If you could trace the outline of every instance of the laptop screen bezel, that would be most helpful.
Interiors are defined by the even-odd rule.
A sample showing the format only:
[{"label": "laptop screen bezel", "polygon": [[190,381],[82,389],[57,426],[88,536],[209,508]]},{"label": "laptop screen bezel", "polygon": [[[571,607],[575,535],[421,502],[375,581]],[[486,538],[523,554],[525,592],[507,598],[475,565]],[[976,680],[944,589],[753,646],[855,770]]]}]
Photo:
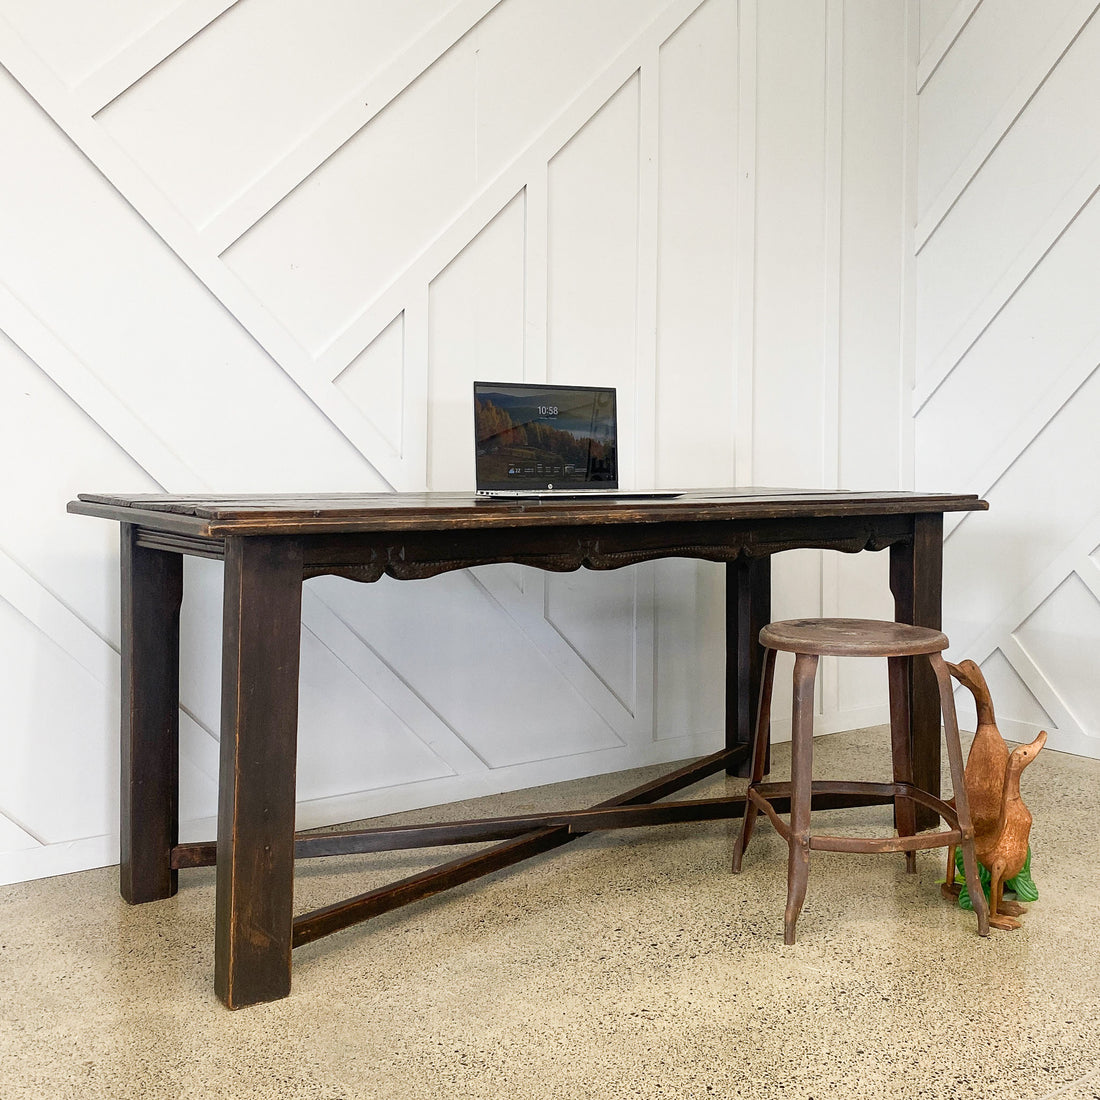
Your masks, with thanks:
[{"label": "laptop screen bezel", "polygon": [[[617,395],[615,387],[525,383],[498,381],[474,381],[473,388],[475,482],[477,492],[530,493],[548,492],[591,493],[615,491],[619,488],[618,466]],[[583,480],[555,481],[552,476],[536,475],[513,476],[504,481],[484,477],[479,459],[479,442],[477,430],[477,403],[480,396],[501,388],[511,391],[525,391],[533,397],[542,397],[545,404],[561,404],[560,399],[555,401],[554,394],[607,394],[610,400],[610,438],[613,444],[613,458],[611,476],[598,480]]]}]

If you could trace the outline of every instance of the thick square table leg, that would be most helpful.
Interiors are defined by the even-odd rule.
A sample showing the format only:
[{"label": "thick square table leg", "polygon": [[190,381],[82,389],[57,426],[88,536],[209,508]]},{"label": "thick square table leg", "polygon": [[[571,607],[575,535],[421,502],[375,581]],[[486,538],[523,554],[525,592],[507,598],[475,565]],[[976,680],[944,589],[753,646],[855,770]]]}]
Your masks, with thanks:
[{"label": "thick square table leg", "polygon": [[[748,778],[752,766],[750,750],[754,738],[764,656],[764,651],[759,642],[759,633],[771,620],[771,560],[769,555],[755,558],[742,558],[727,565],[726,576],[726,749],[742,747],[747,751],[744,759],[726,772]],[[770,755],[766,750],[763,767],[765,775],[770,769]]]},{"label": "thick square table leg", "polygon": [[[890,549],[890,584],[895,603],[896,621],[941,630],[942,615],[943,515],[939,513],[914,515],[913,541],[893,544]],[[909,658],[911,741],[914,785],[936,796],[940,794],[940,707],[936,677],[927,660]],[[916,829],[923,830],[936,826],[940,819],[931,809],[918,805],[916,809]]]},{"label": "thick square table leg", "polygon": [[121,524],[121,642],[122,698],[120,756],[120,892],[127,903],[136,904],[169,897],[177,891],[177,872],[171,868],[171,853],[178,840],[179,680],[179,617],[182,598],[182,556],[137,546],[137,527]]},{"label": "thick square table leg", "polygon": [[302,549],[291,537],[228,537],[225,552],[222,715],[216,886],[215,991],[230,1009],[277,999],[290,993],[294,844],[295,779],[302,588]]}]

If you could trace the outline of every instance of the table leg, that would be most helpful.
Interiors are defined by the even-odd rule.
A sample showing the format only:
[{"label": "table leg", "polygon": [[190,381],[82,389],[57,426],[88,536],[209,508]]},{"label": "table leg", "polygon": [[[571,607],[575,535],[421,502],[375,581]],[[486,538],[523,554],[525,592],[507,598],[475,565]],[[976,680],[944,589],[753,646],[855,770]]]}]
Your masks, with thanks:
[{"label": "table leg", "polygon": [[[728,774],[748,777],[751,769],[751,748],[754,737],[764,657],[764,651],[759,642],[759,631],[771,621],[771,562],[770,555],[756,558],[741,558],[727,565],[726,586],[726,749],[742,747],[746,750],[743,760],[727,769]],[[770,771],[770,755],[765,754],[764,772]]]},{"label": "table leg", "polygon": [[[942,621],[943,516],[939,513],[915,514],[913,541],[893,544],[890,549],[890,583],[895,602],[895,617],[898,621],[940,630]],[[927,660],[909,658],[910,693],[910,721],[914,785],[934,795],[940,795],[940,711],[937,680]],[[918,805],[916,825],[919,831],[938,825],[939,818],[933,811]]]},{"label": "table leg", "polygon": [[177,891],[177,872],[171,868],[171,852],[178,840],[179,673],[179,618],[183,587],[181,555],[138,547],[136,526],[122,523],[120,555],[121,575],[121,645],[122,697],[120,749],[120,891],[125,901],[134,904],[170,897]]},{"label": "table leg", "polygon": [[225,553],[222,710],[216,888],[215,991],[230,1009],[277,999],[290,993],[294,846],[295,779],[302,584],[302,547],[291,537],[228,537]]}]

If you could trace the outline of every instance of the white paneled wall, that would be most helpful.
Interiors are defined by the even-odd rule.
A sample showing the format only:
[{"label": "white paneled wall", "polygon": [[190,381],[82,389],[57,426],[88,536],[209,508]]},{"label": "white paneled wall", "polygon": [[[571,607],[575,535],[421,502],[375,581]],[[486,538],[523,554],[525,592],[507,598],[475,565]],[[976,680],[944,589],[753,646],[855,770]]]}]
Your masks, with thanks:
[{"label": "white paneled wall", "polygon": [[[902,440],[897,413],[902,406],[908,233],[902,214],[906,165],[907,69],[910,30],[906,6],[860,2],[807,4],[792,0],[757,5],[755,255],[753,297],[752,371],[740,379],[752,406],[752,480],[759,484],[834,487],[898,487],[902,482]],[[885,556],[861,555],[851,558],[801,551],[777,558],[773,567],[774,617],[824,613],[892,617]],[[884,671],[871,662],[824,663],[820,683],[818,730],[845,729],[884,720]],[[775,712],[789,713],[789,693],[781,692]],[[781,658],[777,673],[786,680],[790,662]]]},{"label": "white paneled wall", "polygon": [[[904,479],[906,343],[912,332],[910,193],[916,22],[908,5],[847,0],[188,0],[99,3],[0,1],[0,386],[0,454],[7,474],[0,542],[0,880],[46,875],[116,860],[118,684],[117,531],[63,510],[78,491],[454,490],[472,485],[470,384],[474,377],[612,383],[620,388],[625,483],[895,487]],[[303,827],[696,754],[720,743],[722,720],[722,568],[668,561],[608,574],[547,575],[514,567],[485,568],[413,583],[312,580],[304,598],[299,813]],[[188,561],[182,631],[182,819],[188,837],[211,836],[217,772],[220,565]],[[884,558],[797,555],[775,567],[778,613],[889,613]],[[821,729],[882,720],[884,686],[865,669],[823,676]],[[983,101],[954,123],[966,134],[919,138],[938,151],[929,209],[1004,104]],[[936,408],[935,372],[958,333],[930,323],[920,334],[921,440]],[[997,282],[996,257],[939,228],[917,270],[959,255]],[[1059,647],[1051,616],[1097,582],[1083,569],[1028,626],[1035,646]],[[949,488],[966,488],[999,453],[997,441],[951,472]],[[1028,247],[1068,197],[1054,194],[1014,247]],[[1086,332],[1045,386],[1068,388]],[[986,298],[948,298],[960,325]],[[1073,163],[1089,164],[1084,117]],[[1054,37],[1073,4],[1048,17]],[[938,4],[944,28],[959,17]]]},{"label": "white paneled wall", "polygon": [[1100,648],[1100,308],[1100,6],[1093,0],[1053,0],[1039,4],[1005,0],[922,5],[916,227],[915,474],[923,486],[966,486],[987,496],[992,510],[948,525],[946,623],[957,652],[981,662],[994,695],[1002,729],[1028,741],[1044,726],[1052,748],[1100,757],[1100,698],[1096,655]]}]

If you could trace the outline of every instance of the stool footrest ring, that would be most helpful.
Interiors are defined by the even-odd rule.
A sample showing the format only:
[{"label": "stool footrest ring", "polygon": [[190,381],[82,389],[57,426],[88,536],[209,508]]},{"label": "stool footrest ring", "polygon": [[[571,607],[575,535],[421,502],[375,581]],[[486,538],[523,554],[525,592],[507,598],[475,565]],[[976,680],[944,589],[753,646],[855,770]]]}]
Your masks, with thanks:
[{"label": "stool footrest ring", "polygon": [[[949,825],[950,829],[912,835],[876,838],[846,837],[812,834],[809,839],[810,849],[860,853],[883,853],[906,852],[957,845],[964,839],[954,806],[913,785],[904,783],[876,783],[864,781],[844,781],[816,780],[811,783],[811,794],[863,794],[889,799],[901,797],[917,802],[934,811]],[[790,825],[778,815],[770,803],[771,798],[790,797],[791,787],[789,781],[752,785],[746,793],[748,799],[767,815],[780,835],[790,841],[791,834]]]},{"label": "stool footrest ring", "polygon": [[962,841],[962,832],[956,828],[906,837],[899,836],[876,838],[845,837],[814,834],[809,839],[809,847],[813,850],[820,850],[869,854],[907,852],[956,845]]}]

